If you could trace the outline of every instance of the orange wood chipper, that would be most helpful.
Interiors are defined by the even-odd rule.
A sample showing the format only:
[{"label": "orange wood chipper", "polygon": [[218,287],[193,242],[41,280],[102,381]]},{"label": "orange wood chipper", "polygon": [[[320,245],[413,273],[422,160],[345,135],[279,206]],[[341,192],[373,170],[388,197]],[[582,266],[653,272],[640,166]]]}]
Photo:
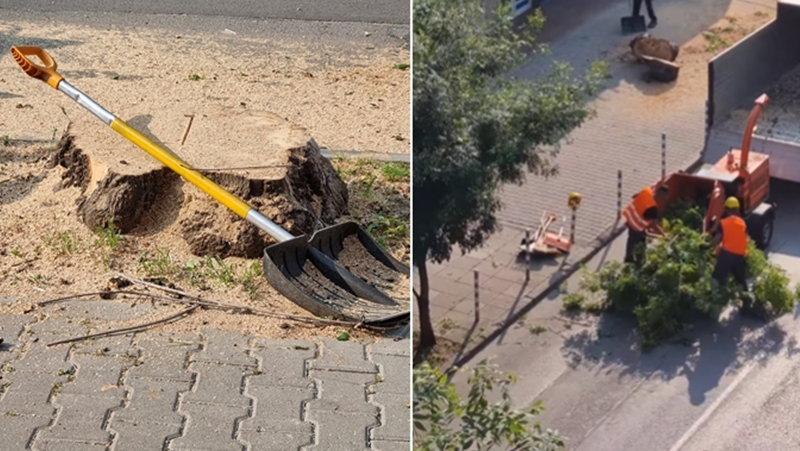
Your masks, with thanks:
[{"label": "orange wood chipper", "polygon": [[770,174],[769,155],[750,151],[751,141],[756,129],[757,122],[769,98],[764,93],[756,100],[747,120],[740,149],[731,148],[727,154],[716,163],[703,168],[694,174],[679,172],[671,174],[656,185],[666,184],[670,189],[665,201],[658,207],[662,211],[675,201],[688,200],[700,205],[708,205],[703,231],[708,231],[721,216],[724,209],[724,202],[727,197],[734,196],[739,200],[741,208],[740,214],[745,218],[749,234],[759,249],[765,249],[771,241],[776,207],[774,203],[769,202]]}]

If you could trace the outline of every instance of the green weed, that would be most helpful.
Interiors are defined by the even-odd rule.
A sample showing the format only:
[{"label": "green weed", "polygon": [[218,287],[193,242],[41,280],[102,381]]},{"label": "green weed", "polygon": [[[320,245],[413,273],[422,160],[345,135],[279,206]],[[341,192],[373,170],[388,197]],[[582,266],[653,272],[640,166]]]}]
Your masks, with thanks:
[{"label": "green weed", "polygon": [[235,283],[236,279],[236,268],[232,265],[227,265],[223,260],[218,257],[206,257],[204,264],[204,269],[203,274],[207,277],[214,280],[218,283],[225,286],[229,286]]},{"label": "green weed", "polygon": [[407,227],[405,223],[398,218],[393,216],[385,216],[378,214],[372,216],[366,228],[368,233],[376,239],[377,242],[383,246],[388,239],[403,237],[407,231]]},{"label": "green weed", "polygon": [[192,81],[196,81],[203,80],[203,77],[197,74],[192,74],[188,76],[188,80]]},{"label": "green weed", "polygon": [[49,276],[42,274],[38,274],[34,275],[29,275],[28,280],[31,284],[38,285],[48,285],[49,283]]},{"label": "green weed", "polygon": [[122,243],[123,245],[125,239],[115,226],[113,220],[111,220],[106,227],[98,227],[95,231],[97,237],[94,244],[99,247],[108,247],[111,251],[115,251]]},{"label": "green weed", "polygon": [[408,180],[410,177],[410,166],[404,163],[394,162],[386,163],[381,166],[381,171],[384,177],[390,182],[395,182],[403,180]]},{"label": "green weed", "polygon": [[65,231],[54,232],[44,237],[44,243],[54,251],[57,255],[71,255],[77,250],[79,242],[76,232],[70,230]]},{"label": "green weed", "polygon": [[147,251],[142,252],[138,261],[138,265],[141,270],[150,277],[156,278],[174,275],[178,272],[178,269],[174,263],[168,250],[157,248],[153,254]]},{"label": "green weed", "polygon": [[530,333],[534,335],[539,335],[544,332],[547,331],[547,327],[540,325],[531,325],[529,329]]},{"label": "green weed", "polygon": [[259,283],[263,275],[263,268],[260,261],[256,261],[245,268],[240,281],[251,299],[257,297]]}]

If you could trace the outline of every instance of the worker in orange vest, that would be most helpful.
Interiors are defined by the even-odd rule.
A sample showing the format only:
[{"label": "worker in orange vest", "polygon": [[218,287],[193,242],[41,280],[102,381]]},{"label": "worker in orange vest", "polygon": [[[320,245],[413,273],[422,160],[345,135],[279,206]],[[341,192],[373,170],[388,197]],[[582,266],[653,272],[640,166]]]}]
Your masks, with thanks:
[{"label": "worker in orange vest", "polygon": [[728,197],[725,202],[725,209],[723,213],[723,217],[716,228],[716,232],[712,240],[712,245],[718,246],[717,250],[718,254],[713,274],[713,278],[723,285],[727,284],[728,276],[733,275],[735,281],[746,291],[748,290],[746,279],[746,260],[748,239],[746,223],[739,214],[740,204],[736,197]]},{"label": "worker in orange vest", "polygon": [[646,240],[648,235],[648,229],[654,230],[660,234],[664,234],[658,223],[659,215],[658,202],[664,200],[669,191],[667,185],[660,185],[657,189],[647,186],[634,196],[632,201],[622,213],[628,229],[628,236],[626,245],[625,262],[639,264],[643,261]]}]

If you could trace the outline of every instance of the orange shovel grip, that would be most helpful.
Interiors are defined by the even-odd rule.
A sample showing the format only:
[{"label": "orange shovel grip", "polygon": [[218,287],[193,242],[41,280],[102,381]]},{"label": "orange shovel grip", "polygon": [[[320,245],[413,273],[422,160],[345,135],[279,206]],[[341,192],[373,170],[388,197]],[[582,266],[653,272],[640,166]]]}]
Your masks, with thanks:
[{"label": "orange shovel grip", "polygon": [[[15,46],[11,48],[11,53],[14,59],[24,72],[28,75],[46,82],[56,90],[59,83],[64,78],[56,72],[57,68],[57,64],[53,59],[46,51],[39,47],[33,46]],[[36,56],[41,60],[44,66],[33,63],[27,56]]]}]

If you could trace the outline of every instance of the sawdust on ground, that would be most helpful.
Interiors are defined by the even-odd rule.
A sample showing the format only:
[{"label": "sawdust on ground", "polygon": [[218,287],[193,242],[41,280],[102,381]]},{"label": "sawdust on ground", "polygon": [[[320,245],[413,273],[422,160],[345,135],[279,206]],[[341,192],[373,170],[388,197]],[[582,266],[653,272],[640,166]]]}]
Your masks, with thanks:
[{"label": "sawdust on ground", "polygon": [[[46,49],[57,62],[60,73],[74,86],[123,119],[130,120],[132,115],[155,113],[180,117],[193,114],[200,120],[208,107],[251,108],[276,114],[307,130],[320,146],[332,149],[369,151],[381,153],[408,153],[410,72],[406,66],[411,56],[400,41],[396,48],[371,48],[365,43],[361,54],[338,55],[336,48],[325,48],[315,44],[272,40],[263,42],[239,36],[231,43],[212,33],[176,35],[160,30],[140,29],[136,31],[72,26],[50,22],[44,24],[32,23],[0,24],[0,36],[14,36],[10,45],[25,45],[47,36],[54,46]],[[0,56],[0,109],[9,113],[0,117],[0,136],[49,138],[55,129],[62,131],[68,121],[62,109],[72,118],[91,117],[89,113],[62,94],[24,75],[5,48]],[[175,135],[161,138],[180,142],[182,136]],[[105,126],[97,120],[98,129]]]},{"label": "sawdust on ground", "polygon": [[[705,31],[680,46],[679,54],[675,63],[680,66],[680,72],[676,82],[667,84],[655,82],[647,83],[642,80],[630,80],[621,84],[619,90],[636,90],[646,95],[631,96],[631,101],[626,106],[645,116],[649,116],[656,120],[663,116],[663,111],[671,109],[681,109],[687,98],[695,97],[698,92],[704,92],[708,81],[707,74],[709,60],[774,18],[774,10],[759,10],[752,13],[731,12]],[[641,66],[639,73],[644,74],[644,67],[636,62],[627,42],[607,54],[607,60],[620,64]]]},{"label": "sawdust on ground", "polygon": [[[76,215],[75,202],[79,194],[79,188],[56,189],[64,169],[59,166],[49,170],[44,167],[55,147],[11,142],[0,146],[0,228],[0,295],[4,299],[0,312],[13,313],[30,312],[37,302],[109,289],[109,281],[118,271],[140,279],[157,280],[206,299],[230,304],[311,317],[309,313],[285,298],[271,287],[262,274],[260,259],[227,258],[223,260],[204,259],[192,255],[186,243],[179,237],[176,224],[155,234],[145,236],[123,235],[113,249],[103,238],[104,234],[87,228]],[[345,329],[341,326],[313,327],[282,319],[212,310],[199,310],[179,321],[157,327],[169,331],[194,331],[201,327],[213,327],[271,338],[308,338],[318,335],[336,337]],[[181,304],[172,304],[156,301],[157,313],[123,322],[97,322],[90,333],[140,324],[173,315],[188,307]],[[408,264],[409,235],[393,235],[384,242],[396,258]],[[370,219],[369,212],[351,208],[351,216],[341,220],[356,220],[367,226]],[[408,218],[409,205],[406,201],[404,209],[383,212],[391,216]],[[351,340],[373,336],[370,332],[349,329]],[[118,295],[115,302],[142,302],[142,298]],[[335,160],[334,164],[351,165],[348,160]],[[409,180],[405,179],[403,190],[407,191]]]},{"label": "sawdust on ground", "polygon": [[[407,48],[366,49],[361,55],[337,55],[334,49],[315,48],[294,41],[248,42],[246,54],[221,42],[212,35],[171,35],[164,31],[137,29],[135,33],[116,29],[98,29],[51,23],[0,24],[0,34],[19,39],[11,45],[24,45],[43,36],[65,45],[46,49],[55,58],[64,77],[112,112],[165,111],[202,117],[205,105],[214,104],[224,107],[249,108],[272,112],[305,129],[322,147],[386,153],[409,153],[409,71],[402,65],[410,60]],[[79,188],[56,189],[64,168],[44,169],[54,147],[52,142],[58,139],[69,121],[90,114],[63,95],[24,75],[7,54],[0,56],[0,110],[8,112],[0,117],[0,244],[0,312],[30,312],[34,303],[70,295],[102,291],[116,270],[139,278],[156,277],[211,300],[299,315],[310,315],[275,291],[261,275],[260,261],[235,258],[215,262],[193,256],[173,226],[146,234],[125,236],[113,247],[101,235],[83,225],[75,214]],[[312,328],[284,320],[207,310],[196,312],[172,324],[159,326],[159,330],[193,331],[202,326],[253,334],[269,338],[306,338],[317,335],[338,337],[343,327]],[[93,331],[139,324],[178,313],[185,305],[160,305],[157,313],[123,322],[97,325]],[[408,234],[393,233],[386,245],[396,257],[407,261]],[[408,218],[409,204],[407,195],[403,212],[402,204],[393,204],[391,215]],[[373,215],[350,206],[362,224]],[[367,336],[369,332],[349,330],[352,340]],[[134,302],[118,296],[117,302]]]}]

